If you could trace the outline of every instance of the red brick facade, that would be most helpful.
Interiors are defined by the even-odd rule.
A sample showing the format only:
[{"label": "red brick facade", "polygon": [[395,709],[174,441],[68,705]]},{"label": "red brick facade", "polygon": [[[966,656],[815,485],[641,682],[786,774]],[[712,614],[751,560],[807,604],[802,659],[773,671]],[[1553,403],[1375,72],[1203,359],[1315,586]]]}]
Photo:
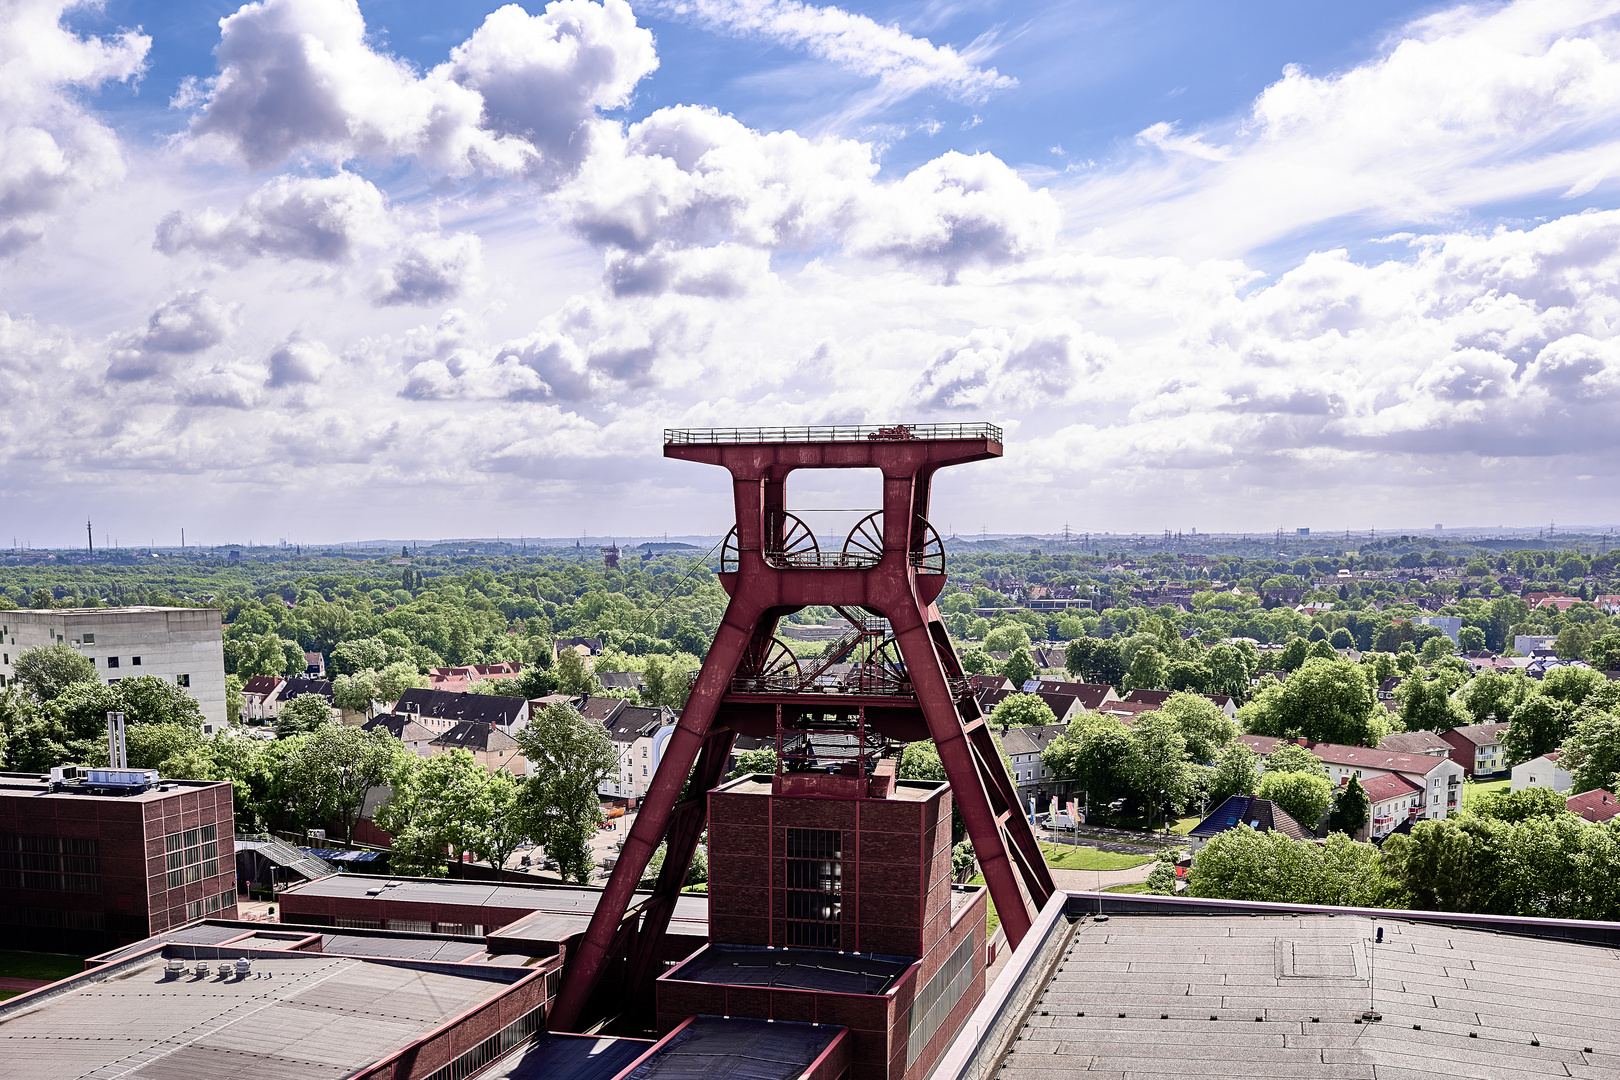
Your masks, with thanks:
[{"label": "red brick facade", "polygon": [[0,939],[23,942],[30,948],[96,949],[134,940],[206,916],[236,918],[233,805],[231,784],[176,781],[130,796],[104,796],[50,791],[40,778],[14,775],[0,779],[0,856],[16,857],[0,860]]}]

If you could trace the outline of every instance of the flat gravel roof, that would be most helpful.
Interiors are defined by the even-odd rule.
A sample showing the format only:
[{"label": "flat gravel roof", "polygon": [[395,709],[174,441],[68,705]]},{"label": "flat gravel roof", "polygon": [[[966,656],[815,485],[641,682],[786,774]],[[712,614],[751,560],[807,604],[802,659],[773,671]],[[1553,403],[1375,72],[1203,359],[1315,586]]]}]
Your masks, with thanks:
[{"label": "flat gravel roof", "polygon": [[68,1080],[81,1077],[223,1080],[249,1077],[276,1080],[326,1080],[347,1075],[387,1057],[477,1005],[505,992],[519,975],[503,968],[475,967],[462,974],[392,963],[309,954],[253,959],[253,976],[195,976],[190,969],[178,979],[165,973],[165,958],[160,953],[143,962],[88,972],[68,986],[39,999],[0,1004],[0,1073],[38,1080]]},{"label": "flat gravel roof", "polygon": [[772,948],[711,944],[665,978],[670,980],[746,986],[760,986],[866,995],[883,995],[916,961],[912,958],[874,954],[857,954],[793,948]]}]

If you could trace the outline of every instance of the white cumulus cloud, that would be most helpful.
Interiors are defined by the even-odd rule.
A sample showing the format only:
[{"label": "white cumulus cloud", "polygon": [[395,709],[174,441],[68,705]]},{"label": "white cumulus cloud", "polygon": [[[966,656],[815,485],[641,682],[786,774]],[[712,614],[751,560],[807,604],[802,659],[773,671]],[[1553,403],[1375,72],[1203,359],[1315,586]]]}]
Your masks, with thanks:
[{"label": "white cumulus cloud", "polygon": [[123,159],[115,134],[74,98],[77,90],[92,90],[108,82],[132,80],[142,72],[152,39],[132,29],[107,37],[82,37],[61,26],[66,12],[89,4],[72,0],[9,0],[0,6],[0,257],[36,243],[44,234],[51,215],[88,194],[123,177]]}]

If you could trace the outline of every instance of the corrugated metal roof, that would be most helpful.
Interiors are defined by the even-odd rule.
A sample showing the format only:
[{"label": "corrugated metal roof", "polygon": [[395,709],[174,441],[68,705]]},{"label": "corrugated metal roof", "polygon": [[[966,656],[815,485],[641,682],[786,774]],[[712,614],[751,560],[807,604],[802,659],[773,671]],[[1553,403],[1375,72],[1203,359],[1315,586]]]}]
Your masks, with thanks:
[{"label": "corrugated metal roof", "polygon": [[342,1076],[376,1062],[474,1006],[505,991],[514,976],[481,966],[464,974],[310,954],[255,958],[255,977],[168,975],[161,954],[127,969],[98,969],[46,999],[0,1007],[0,1058],[6,1074],[41,1080],[126,1077],[135,1080],[209,1080],[236,1076],[288,1080]]}]

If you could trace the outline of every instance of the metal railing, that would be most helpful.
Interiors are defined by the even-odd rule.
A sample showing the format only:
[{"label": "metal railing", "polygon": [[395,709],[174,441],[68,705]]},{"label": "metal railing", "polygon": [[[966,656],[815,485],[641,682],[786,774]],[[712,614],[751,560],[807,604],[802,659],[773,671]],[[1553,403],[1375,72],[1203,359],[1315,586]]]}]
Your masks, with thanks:
[{"label": "metal railing", "polygon": [[[737,676],[730,682],[731,694],[751,694],[780,695],[789,694],[853,696],[915,697],[915,689],[911,682],[886,672],[868,671],[851,673],[836,679],[825,678],[808,681],[790,672],[761,676]],[[946,679],[953,697],[958,701],[972,695],[971,680],[947,675]]]},{"label": "metal railing", "polygon": [[1002,441],[1002,428],[986,423],[963,423],[959,424],[825,426],[677,429],[665,429],[665,443],[669,445],[705,444],[738,444],[960,440],[981,440]]}]

